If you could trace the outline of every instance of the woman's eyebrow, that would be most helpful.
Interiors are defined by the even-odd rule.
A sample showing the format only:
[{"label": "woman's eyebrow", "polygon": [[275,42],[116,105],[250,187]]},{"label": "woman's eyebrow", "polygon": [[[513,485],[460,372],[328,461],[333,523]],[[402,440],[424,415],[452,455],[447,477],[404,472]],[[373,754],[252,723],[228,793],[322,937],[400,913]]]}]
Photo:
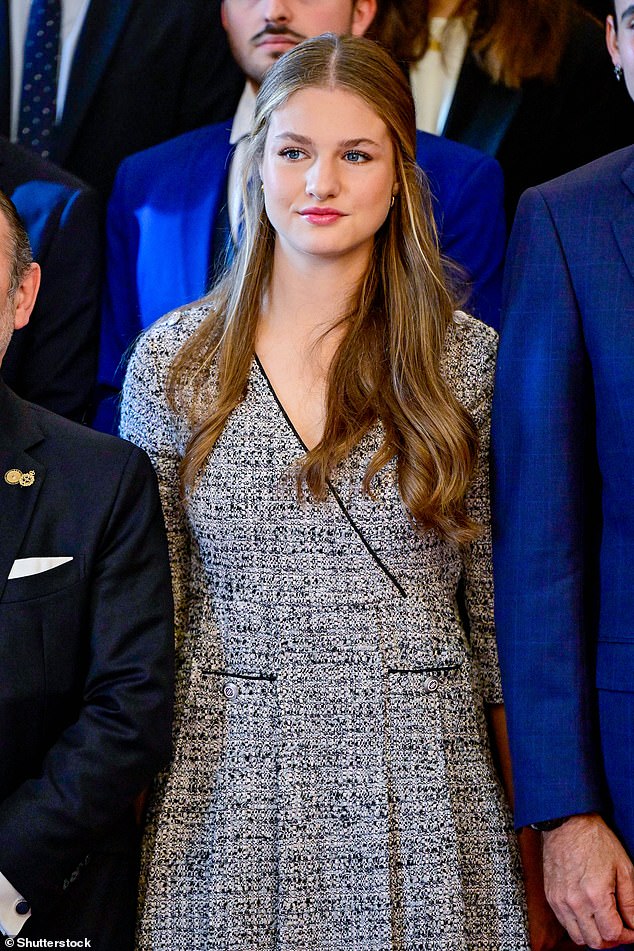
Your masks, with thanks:
[{"label": "woman's eyebrow", "polygon": [[[309,145],[313,144],[313,140],[309,137],[289,131],[285,131],[275,135],[273,139],[277,140],[286,139],[304,145]],[[365,136],[360,138],[348,139],[339,142],[337,147],[346,148],[353,148],[362,144],[371,145],[378,147],[381,145],[375,141]]]}]

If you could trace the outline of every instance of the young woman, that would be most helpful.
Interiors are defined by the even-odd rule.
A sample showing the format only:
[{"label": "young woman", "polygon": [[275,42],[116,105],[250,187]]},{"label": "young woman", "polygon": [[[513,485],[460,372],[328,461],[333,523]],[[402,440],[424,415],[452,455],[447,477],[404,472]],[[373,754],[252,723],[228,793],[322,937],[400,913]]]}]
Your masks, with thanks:
[{"label": "young woman", "polygon": [[139,949],[189,949],[519,951],[528,947],[520,872],[509,812],[490,750],[487,717],[503,740],[501,697],[493,627],[487,462],[489,414],[496,344],[494,331],[455,310],[443,279],[427,191],[415,162],[414,106],[407,83],[386,54],[367,40],[327,36],[304,42],[279,60],[261,85],[246,169],[244,240],[232,269],[206,300],[162,320],[140,339],[129,366],[123,402],[122,433],[147,449],[157,468],[171,545],[181,664],[174,762],[151,806],[145,851]]},{"label": "young woman", "polygon": [[473,146],[497,158],[505,174],[507,214],[511,221],[520,195],[530,185],[541,183],[621,146],[629,145],[634,118],[632,104],[615,81],[600,26],[571,0],[433,0],[381,0],[371,31],[409,71],[416,107],[418,128]]}]

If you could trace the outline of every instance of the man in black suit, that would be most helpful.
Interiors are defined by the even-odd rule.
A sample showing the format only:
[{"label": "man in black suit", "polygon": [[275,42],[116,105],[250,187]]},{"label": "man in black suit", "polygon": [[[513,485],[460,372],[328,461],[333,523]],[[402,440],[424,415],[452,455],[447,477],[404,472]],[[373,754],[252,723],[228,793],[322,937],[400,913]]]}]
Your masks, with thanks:
[{"label": "man in black suit", "polygon": [[[203,124],[219,121],[232,115],[242,89],[242,77],[230,54],[220,21],[218,0],[89,0],[88,4],[61,0],[62,20],[59,80],[66,83],[61,69],[65,43],[70,43],[68,81],[57,101],[57,119],[47,157],[97,189],[104,197],[109,193],[116,169],[122,158]],[[19,19],[24,31],[24,8],[29,6],[28,0],[0,0],[0,133],[15,139],[15,99],[19,97],[19,87],[13,85],[11,65],[24,43],[24,34],[14,38],[13,32]],[[80,29],[73,48],[74,20]]]},{"label": "man in black suit", "polygon": [[[172,670],[172,610],[166,543],[154,473],[145,455],[129,443],[88,430],[19,398],[0,380],[0,763],[0,931],[23,938],[86,942],[102,951],[131,951],[133,945],[138,845],[134,802],[169,756]],[[14,330],[26,325],[37,294],[40,267],[32,262],[27,236],[10,201],[0,194],[0,362]]]},{"label": "man in black suit", "polygon": [[14,334],[2,365],[3,378],[16,394],[68,418],[82,421],[87,413],[95,382],[99,336],[99,314],[102,256],[99,201],[96,194],[79,180],[36,155],[0,136],[0,189],[12,199],[26,228],[34,256],[41,268],[41,286],[28,325]]}]

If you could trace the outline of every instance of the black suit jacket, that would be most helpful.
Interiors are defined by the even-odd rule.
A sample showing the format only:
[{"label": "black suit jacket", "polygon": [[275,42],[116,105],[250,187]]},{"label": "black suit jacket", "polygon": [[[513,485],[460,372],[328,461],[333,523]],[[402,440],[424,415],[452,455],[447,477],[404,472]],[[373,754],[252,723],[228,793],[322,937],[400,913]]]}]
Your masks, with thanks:
[{"label": "black suit jacket", "polygon": [[2,365],[3,377],[17,394],[71,419],[82,420],[87,412],[95,380],[99,339],[99,309],[102,266],[102,239],[99,201],[95,193],[76,178],[0,136],[0,189],[12,199],[26,227],[35,258],[42,267],[41,287],[29,324],[14,335]]},{"label": "black suit jacket", "polygon": [[628,97],[623,83],[616,83],[601,27],[588,15],[580,11],[573,16],[571,32],[555,83],[528,81],[518,90],[494,83],[478,63],[472,51],[468,50],[460,75],[444,131],[447,137],[470,145],[496,157],[505,175],[507,217],[511,220],[521,193],[528,187],[544,182],[616,149],[631,144],[634,128],[634,105]]},{"label": "black suit jacket", "polygon": [[[0,380],[0,763],[0,871],[32,905],[32,916],[23,929],[24,936],[91,938],[93,946],[109,951],[131,948],[136,894],[134,875],[136,845],[133,802],[169,755],[172,664],[172,608],[166,543],[154,472],[146,456],[129,443],[94,432],[18,399]],[[72,561],[41,573],[7,580],[16,558],[71,556]],[[13,469],[29,474],[30,485],[8,484],[4,474]]]},{"label": "black suit jacket", "polygon": [[[220,20],[220,0],[91,0],[74,58],[63,116],[51,145],[51,159],[107,195],[119,162],[127,155],[204,124],[232,116],[245,80],[232,58]],[[0,133],[10,135],[10,63],[9,0],[0,0]]]}]

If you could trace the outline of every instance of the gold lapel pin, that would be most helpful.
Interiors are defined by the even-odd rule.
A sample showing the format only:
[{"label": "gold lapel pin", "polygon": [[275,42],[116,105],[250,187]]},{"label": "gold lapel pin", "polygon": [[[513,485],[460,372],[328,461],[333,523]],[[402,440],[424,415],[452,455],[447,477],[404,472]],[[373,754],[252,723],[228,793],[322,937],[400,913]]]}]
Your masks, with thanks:
[{"label": "gold lapel pin", "polygon": [[23,487],[28,487],[34,484],[35,480],[35,474],[34,469],[24,473],[19,469],[15,468],[7,471],[4,476],[5,482],[11,485],[19,485]]}]

